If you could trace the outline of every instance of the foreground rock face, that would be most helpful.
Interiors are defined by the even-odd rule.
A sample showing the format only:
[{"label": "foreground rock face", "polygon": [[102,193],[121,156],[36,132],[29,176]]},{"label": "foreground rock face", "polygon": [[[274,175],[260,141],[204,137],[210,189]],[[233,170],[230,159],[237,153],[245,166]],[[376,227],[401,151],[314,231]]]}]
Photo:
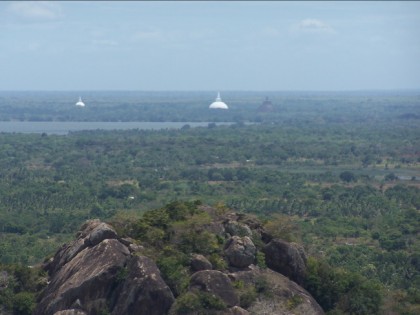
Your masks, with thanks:
[{"label": "foreground rock face", "polygon": [[51,281],[40,297],[40,301],[33,315],[54,315],[87,314],[94,315],[107,312],[114,315],[137,314],[165,314],[175,299],[170,290],[160,276],[160,273],[154,262],[146,257],[141,257],[132,256],[127,246],[118,241],[116,232],[108,225],[97,220],[88,222],[78,234],[78,238],[73,242],[62,247],[57,253],[54,258],[46,267],[50,274]]}]

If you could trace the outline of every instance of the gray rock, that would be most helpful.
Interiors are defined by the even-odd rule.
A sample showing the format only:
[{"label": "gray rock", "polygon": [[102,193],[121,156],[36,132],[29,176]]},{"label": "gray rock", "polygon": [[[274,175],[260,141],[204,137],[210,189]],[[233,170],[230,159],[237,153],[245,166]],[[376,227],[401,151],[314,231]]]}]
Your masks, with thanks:
[{"label": "gray rock", "polygon": [[247,267],[255,261],[256,248],[252,241],[248,236],[242,237],[236,236],[232,236],[228,241],[225,246],[224,252],[227,258],[230,265],[234,267],[243,268]]},{"label": "gray rock", "polygon": [[48,287],[42,293],[34,315],[50,315],[62,310],[68,310],[78,299],[86,312],[90,314],[96,309],[107,308],[107,299],[113,288],[117,274],[125,266],[130,254],[126,247],[114,239],[107,239],[92,248],[86,248],[79,252],[73,259],[69,261],[60,269],[55,272]]},{"label": "gray rock", "polygon": [[254,268],[229,274],[233,281],[242,281],[246,288],[254,287],[259,294],[255,301],[246,309],[250,314],[267,315],[284,315],[288,314],[317,315],[324,315],[323,310],[307,291],[294,282],[282,275],[269,269],[261,269],[255,266]]},{"label": "gray rock", "polygon": [[278,239],[273,239],[263,248],[264,254],[265,252],[266,263],[268,267],[286,276],[292,280],[299,284],[303,284],[305,278],[306,268],[306,255],[303,247],[295,243],[289,243],[285,241]]},{"label": "gray rock", "polygon": [[0,272],[0,291],[8,287],[11,279],[9,278],[11,278],[8,273],[8,272],[3,270],[1,271]]},{"label": "gray rock", "polygon": [[78,309],[68,309],[70,310],[65,310],[59,311],[53,314],[56,315],[89,315],[86,312]]},{"label": "gray rock", "polygon": [[225,302],[228,307],[231,307],[239,304],[239,299],[236,293],[228,276],[223,273],[219,271],[213,270],[206,270],[204,271],[199,271],[193,274],[190,280],[190,290],[199,290],[210,293],[214,294],[220,298]]},{"label": "gray rock", "polygon": [[142,256],[138,257],[134,255],[127,264],[127,275],[126,279],[115,292],[118,292],[117,302],[112,311],[113,315],[129,314],[132,315],[154,315],[167,314],[171,306],[175,300],[173,295],[169,288],[160,276],[160,272],[155,263],[149,258]]},{"label": "gray rock", "polygon": [[86,221],[82,226],[80,230],[76,235],[77,239],[73,241],[68,244],[63,245],[57,252],[54,257],[52,261],[48,262],[43,268],[48,271],[50,275],[52,275],[62,268],[65,264],[71,260],[80,252],[89,246],[93,246],[99,244],[102,240],[107,239],[115,239],[117,236],[116,232],[107,224],[97,219]]},{"label": "gray rock", "polygon": [[128,248],[131,253],[135,253],[140,252],[145,249],[144,248],[144,247],[140,245],[134,244],[130,244],[128,247]]},{"label": "gray rock", "polygon": [[136,243],[134,239],[127,237],[129,238],[120,238],[119,241],[124,245],[128,247],[130,246],[128,245],[134,244]]},{"label": "gray rock", "polygon": [[226,233],[228,233],[232,236],[239,236],[241,237],[246,236],[250,237],[252,236],[252,232],[250,228],[246,224],[240,223],[236,221],[229,220],[224,224]]},{"label": "gray rock", "polygon": [[61,248],[50,263],[46,267],[50,270],[51,281],[41,295],[34,315],[97,315],[104,312],[114,315],[162,315],[167,313],[174,300],[172,293],[161,277],[160,272],[155,263],[147,257],[131,255],[131,252],[136,252],[143,247],[136,245],[132,239],[117,240],[117,234],[112,227],[97,220],[92,220],[85,223],[77,235],[77,239]]},{"label": "gray rock", "polygon": [[106,239],[115,239],[117,238],[117,234],[113,228],[107,224],[105,223],[100,223],[99,225],[95,227],[93,231],[90,233],[88,238],[87,238],[89,246],[94,246]]},{"label": "gray rock", "polygon": [[212,269],[212,265],[207,259],[207,258],[202,255],[198,254],[193,254],[191,259],[191,263],[190,263],[192,271],[210,270]]}]

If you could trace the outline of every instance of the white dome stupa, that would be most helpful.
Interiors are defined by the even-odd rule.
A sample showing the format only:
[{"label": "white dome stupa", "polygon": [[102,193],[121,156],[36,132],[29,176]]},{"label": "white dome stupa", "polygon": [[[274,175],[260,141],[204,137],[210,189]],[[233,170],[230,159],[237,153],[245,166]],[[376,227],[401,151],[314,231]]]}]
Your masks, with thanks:
[{"label": "white dome stupa", "polygon": [[219,91],[216,100],[208,107],[211,109],[228,109],[228,107],[221,99]]},{"label": "white dome stupa", "polygon": [[75,105],[79,107],[85,107],[85,104],[82,100],[80,96],[79,95],[79,100]]}]

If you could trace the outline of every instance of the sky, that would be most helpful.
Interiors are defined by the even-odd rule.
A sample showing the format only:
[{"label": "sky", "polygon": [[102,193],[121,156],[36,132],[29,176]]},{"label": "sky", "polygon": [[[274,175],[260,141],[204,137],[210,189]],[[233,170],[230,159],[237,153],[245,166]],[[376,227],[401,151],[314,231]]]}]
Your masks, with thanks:
[{"label": "sky", "polygon": [[196,91],[218,90],[255,91],[324,91],[420,89],[420,1],[386,1],[327,1],[323,2],[307,1],[155,1],[46,1],[0,1],[0,90],[93,90]]}]

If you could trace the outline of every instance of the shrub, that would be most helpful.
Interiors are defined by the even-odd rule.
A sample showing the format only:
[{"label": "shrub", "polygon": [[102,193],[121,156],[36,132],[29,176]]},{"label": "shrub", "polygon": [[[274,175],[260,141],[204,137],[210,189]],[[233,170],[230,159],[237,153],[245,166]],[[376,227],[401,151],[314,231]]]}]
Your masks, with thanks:
[{"label": "shrub", "polygon": [[262,293],[267,294],[269,291],[269,284],[265,276],[260,276],[256,279],[255,284],[255,288],[257,293]]},{"label": "shrub", "polygon": [[300,304],[303,302],[303,298],[299,295],[293,295],[292,297],[287,300],[287,307],[289,310],[293,310],[295,308]]},{"label": "shrub", "polygon": [[189,278],[186,266],[187,260],[183,254],[179,253],[171,256],[165,256],[158,259],[157,264],[162,274],[162,276],[165,281],[171,289],[175,296],[179,295],[186,291],[189,283]]},{"label": "shrub", "polygon": [[212,294],[205,292],[187,292],[179,297],[176,301],[174,312],[174,314],[184,315],[189,313],[200,314],[208,314],[214,310],[221,310],[226,309],[226,304],[218,297]]},{"label": "shrub", "polygon": [[251,286],[247,286],[249,287],[244,288],[240,294],[239,293],[240,305],[241,307],[246,308],[250,307],[251,305],[256,299],[258,295],[255,288]]},{"label": "shrub", "polygon": [[226,269],[227,269],[227,263],[219,254],[215,253],[214,253],[210,255],[209,260],[212,265],[214,270],[217,270],[222,271]]},{"label": "shrub", "polygon": [[294,220],[289,216],[284,215],[276,214],[265,223],[264,227],[267,233],[271,235],[274,238],[279,238],[289,242],[295,240],[297,236],[296,237],[296,232],[300,232],[298,226]]},{"label": "shrub", "polygon": [[353,172],[347,171],[341,172],[339,176],[342,181],[347,182],[347,183],[356,181],[357,179]]},{"label": "shrub", "polygon": [[340,314],[340,312],[357,315],[369,314],[371,315],[378,314],[382,298],[380,285],[363,277],[356,273],[348,272],[329,266],[326,262],[320,261],[310,257],[307,264],[307,275],[305,287],[317,301],[326,312],[334,310],[334,314]]},{"label": "shrub", "polygon": [[262,252],[258,251],[256,255],[256,258],[257,266],[263,269],[266,269],[267,267],[265,259],[265,254]]},{"label": "shrub", "polygon": [[31,315],[36,305],[35,300],[34,294],[29,292],[20,292],[15,295],[13,299],[13,311],[15,315]]}]

